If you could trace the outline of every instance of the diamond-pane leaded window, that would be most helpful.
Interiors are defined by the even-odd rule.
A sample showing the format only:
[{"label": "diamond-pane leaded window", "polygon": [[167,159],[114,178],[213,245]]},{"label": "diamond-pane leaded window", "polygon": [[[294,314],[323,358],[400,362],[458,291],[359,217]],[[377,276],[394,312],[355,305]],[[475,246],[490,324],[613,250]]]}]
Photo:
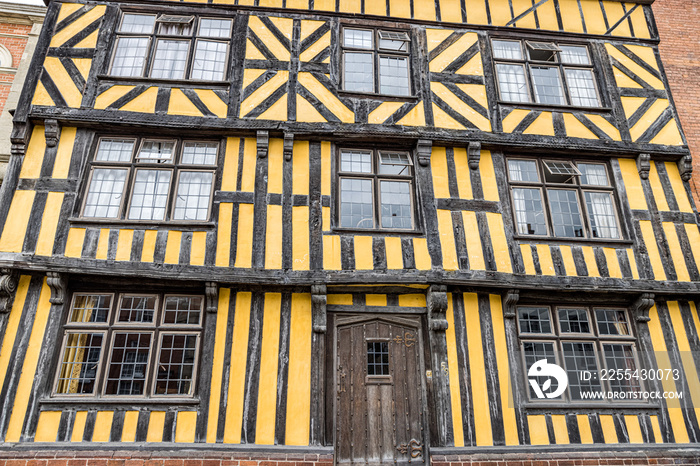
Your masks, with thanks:
[{"label": "diamond-pane leaded window", "polygon": [[111,76],[126,77],[149,77],[161,79],[176,80],[188,79],[210,81],[225,81],[232,31],[232,18],[197,18],[193,16],[145,14],[126,12],[122,16],[117,32],[110,72]]},{"label": "diamond-pane leaded window", "polygon": [[112,137],[99,139],[92,167],[83,209],[83,217],[123,219],[133,221],[205,221],[209,219],[211,199],[214,183],[214,170],[218,160],[219,143],[209,141],[181,141],[173,139],[141,139]]},{"label": "diamond-pane leaded window", "polygon": [[116,295],[105,293],[75,293],[66,323],[61,355],[58,364],[55,387],[55,395],[114,396],[147,397],[152,396],[193,396],[203,316],[204,296],[143,294],[127,293]]},{"label": "diamond-pane leaded window", "polygon": [[338,223],[341,228],[370,229],[415,230],[414,209],[413,164],[411,155],[406,152],[348,149],[341,149],[339,155],[339,170]]},{"label": "diamond-pane leaded window", "polygon": [[517,233],[521,235],[550,236],[565,238],[590,238],[620,240],[622,235],[614,199],[614,189],[610,181],[606,165],[602,163],[510,158],[507,163]]}]

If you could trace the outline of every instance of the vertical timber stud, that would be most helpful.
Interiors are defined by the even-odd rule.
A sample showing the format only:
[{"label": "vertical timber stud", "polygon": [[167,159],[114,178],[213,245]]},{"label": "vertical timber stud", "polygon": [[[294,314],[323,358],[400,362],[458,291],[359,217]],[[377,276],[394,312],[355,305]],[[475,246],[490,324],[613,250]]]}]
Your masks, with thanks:
[{"label": "vertical timber stud", "polygon": [[429,339],[431,350],[433,375],[432,379],[437,429],[436,436],[439,447],[450,446],[454,444],[454,434],[452,430],[452,414],[459,415],[459,413],[450,413],[451,401],[449,386],[449,375],[447,353],[447,344],[445,331],[449,325],[446,318],[447,304],[447,288],[443,285],[431,285],[428,290],[427,295]]},{"label": "vertical timber stud", "polygon": [[[265,265],[265,243],[267,220],[267,201],[268,179],[268,165],[269,135],[268,131],[262,130],[258,130],[256,135],[257,137],[257,155],[255,176],[254,199],[254,208],[252,256],[252,262],[251,264],[253,269],[263,269]],[[261,241],[256,241],[256,239],[261,239]]]},{"label": "vertical timber stud", "polygon": [[[213,369],[213,361],[216,327],[218,317],[218,283],[214,282],[205,282],[205,307],[206,313],[202,337],[202,341],[200,344],[202,352],[199,380],[204,381],[211,381]],[[201,383],[199,387],[200,395],[199,393],[200,401],[198,409],[195,433],[195,442],[206,442],[208,421],[209,407],[211,383]]]},{"label": "vertical timber stud", "polygon": [[468,165],[471,170],[476,170],[479,168],[481,148],[481,142],[469,142],[467,151],[468,157]]},{"label": "vertical timber stud", "polygon": [[640,176],[643,180],[647,180],[649,176],[650,168],[650,154],[646,153],[640,153],[636,159],[638,171]]},{"label": "vertical timber stud", "polygon": [[311,290],[312,320],[312,355],[311,378],[311,395],[312,393],[310,420],[310,445],[322,445],[326,443],[324,438],[325,428],[325,400],[326,378],[332,376],[326,374],[326,345],[327,319],[327,285],[312,285]]},{"label": "vertical timber stud", "polygon": [[417,143],[416,153],[418,161],[416,168],[416,176],[417,188],[420,194],[419,200],[424,217],[424,224],[429,253],[433,267],[437,266],[442,267],[442,256],[438,226],[436,205],[434,201],[434,191],[432,183],[432,178],[430,166],[430,161],[432,150],[432,140],[420,139]]},{"label": "vertical timber stud", "polygon": [[46,326],[44,341],[40,350],[36,373],[27,404],[27,410],[24,427],[20,441],[32,440],[35,434],[40,412],[38,400],[49,396],[51,389],[51,371],[49,367],[54,356],[58,351],[61,341],[61,334],[64,312],[64,304],[68,302],[67,281],[67,275],[55,272],[47,272],[46,282],[51,292],[49,300],[51,307]]},{"label": "vertical timber stud", "polygon": [[[505,294],[502,301],[507,349],[511,371],[511,385],[512,402],[515,410],[518,428],[518,434],[520,445],[530,444],[529,431],[527,423],[527,417],[521,407],[526,398],[521,389],[521,381],[525,380],[522,364],[519,355],[520,351],[519,342],[517,336],[517,304],[520,298],[519,290],[515,289],[508,289]],[[507,403],[511,401],[503,401]]]}]

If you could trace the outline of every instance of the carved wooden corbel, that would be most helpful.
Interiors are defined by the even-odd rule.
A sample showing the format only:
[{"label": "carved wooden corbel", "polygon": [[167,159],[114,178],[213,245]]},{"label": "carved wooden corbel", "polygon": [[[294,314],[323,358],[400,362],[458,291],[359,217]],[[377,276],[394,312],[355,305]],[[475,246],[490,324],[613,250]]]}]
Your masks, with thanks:
[{"label": "carved wooden corbel", "polygon": [[431,285],[428,290],[427,295],[427,300],[429,327],[431,331],[444,331],[448,328],[448,324],[446,316],[447,306],[447,287],[443,285]]},{"label": "carved wooden corbel", "polygon": [[218,284],[215,282],[205,282],[206,309],[207,313],[216,313],[218,309]]},{"label": "carved wooden corbel", "polygon": [[417,143],[417,153],[418,161],[421,166],[428,166],[429,164],[432,151],[432,140],[420,139]]},{"label": "carved wooden corbel", "polygon": [[28,126],[26,123],[19,123],[15,122],[13,125],[13,129],[11,135],[11,156],[24,156],[26,151],[26,147],[28,140],[29,134],[30,134]]},{"label": "carved wooden corbel", "polygon": [[327,289],[326,285],[312,285],[311,288],[312,316],[312,328],[315,333],[326,333],[327,329],[327,316],[326,312],[327,308]]},{"label": "carved wooden corbel", "polygon": [[480,142],[470,142],[468,146],[467,152],[468,156],[468,165],[471,170],[477,170],[480,162],[481,144]]},{"label": "carved wooden corbel", "polygon": [[48,119],[44,121],[45,131],[45,135],[46,145],[49,147],[55,147],[58,143],[60,135],[60,127],[58,121],[54,119]]},{"label": "carved wooden corbel", "polygon": [[47,284],[51,291],[50,303],[56,305],[63,305],[65,301],[66,297],[67,282],[65,274],[60,273],[56,272],[47,272]]},{"label": "carved wooden corbel", "polygon": [[633,313],[636,317],[637,322],[645,323],[650,321],[648,313],[650,309],[655,303],[655,295],[652,293],[642,293],[639,297],[632,305],[632,309]]},{"label": "carved wooden corbel", "polygon": [[285,160],[287,161],[291,161],[293,153],[294,134],[285,132],[284,135],[283,151]]},{"label": "carved wooden corbel", "polygon": [[688,181],[691,179],[693,170],[692,163],[692,155],[685,155],[678,163],[681,179],[684,181]]},{"label": "carved wooden corbel", "polygon": [[269,143],[269,135],[268,131],[260,130],[257,133],[257,155],[259,158],[263,158],[267,157],[268,153]]},{"label": "carved wooden corbel", "polygon": [[636,161],[639,174],[642,179],[647,180],[649,175],[650,167],[650,154],[646,153],[642,153],[638,155]]},{"label": "carved wooden corbel", "polygon": [[18,282],[18,274],[14,271],[10,269],[0,269],[0,313],[7,313],[11,310]]},{"label": "carved wooden corbel", "polygon": [[515,289],[511,289],[506,292],[503,303],[504,307],[504,318],[516,318],[516,305],[519,300],[519,290]]}]

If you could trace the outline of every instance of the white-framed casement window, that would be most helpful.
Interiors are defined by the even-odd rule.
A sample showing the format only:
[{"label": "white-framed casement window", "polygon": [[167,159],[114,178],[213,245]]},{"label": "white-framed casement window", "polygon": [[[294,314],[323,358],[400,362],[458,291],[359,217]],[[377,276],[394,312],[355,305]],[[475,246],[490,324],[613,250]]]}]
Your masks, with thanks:
[{"label": "white-framed casement window", "polygon": [[109,74],[120,77],[147,77],[163,79],[180,80],[186,79],[212,81],[222,81],[226,79],[226,73],[229,56],[233,20],[229,18],[216,18],[163,14],[148,14],[124,12],[119,22]]},{"label": "white-framed casement window", "polygon": [[390,230],[412,230],[416,229],[413,160],[410,153],[401,151],[390,151],[347,148],[338,151],[338,224],[340,228]]},{"label": "white-framed casement window", "polygon": [[492,39],[492,46],[500,97],[501,101],[521,103],[535,103],[552,105],[586,107],[601,107],[601,101],[595,77],[593,64],[588,47],[584,45],[562,44],[550,42]]},{"label": "white-framed casement window", "polygon": [[82,211],[83,218],[108,218],[135,221],[183,221],[188,222],[205,221],[209,219],[214,181],[219,149],[218,141],[205,141],[146,138],[101,137],[98,142],[91,165]]},{"label": "white-framed casement window", "polygon": [[615,199],[615,190],[611,183],[607,164],[598,162],[559,160],[545,160],[521,158],[507,158],[507,166],[516,230],[519,235],[618,240],[623,239]]},{"label": "white-framed casement window", "polygon": [[97,397],[126,396],[149,397],[171,396],[190,397],[194,395],[203,317],[204,296],[194,295],[132,293],[75,293],[72,298],[71,307],[66,320],[54,388],[54,396],[78,396]]},{"label": "white-framed casement window", "polygon": [[[624,308],[571,305],[552,306],[544,305],[523,305],[517,307],[518,328],[522,362],[526,377],[533,378],[541,387],[546,386],[548,376],[528,376],[529,369],[538,361],[546,359],[548,364],[556,364],[566,371],[568,378],[566,391],[559,397],[545,399],[557,401],[567,400],[577,402],[604,402],[605,400],[591,393],[618,392],[618,400],[636,400],[630,393],[642,391],[644,375],[640,370],[636,347],[636,340],[631,327],[627,312]],[[526,380],[530,400],[543,400],[536,392],[531,382]]]},{"label": "white-framed casement window", "polygon": [[388,31],[379,29],[346,27],[342,27],[342,59],[343,73],[342,86],[343,90],[361,93],[400,96],[412,96],[410,76],[410,34],[406,31]]}]

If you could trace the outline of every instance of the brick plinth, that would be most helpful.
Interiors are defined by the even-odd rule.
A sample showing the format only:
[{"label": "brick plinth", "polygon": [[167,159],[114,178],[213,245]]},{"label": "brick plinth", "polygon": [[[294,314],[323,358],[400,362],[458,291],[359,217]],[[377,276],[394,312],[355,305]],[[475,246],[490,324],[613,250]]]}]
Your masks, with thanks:
[{"label": "brick plinth", "polygon": [[431,466],[619,466],[654,465],[700,466],[700,450],[647,450],[641,449],[633,452],[611,451],[594,451],[559,453],[546,453],[494,454],[482,455],[478,454],[464,455],[433,455],[431,459]]},{"label": "brick plinth", "polygon": [[327,455],[296,453],[264,454],[238,452],[234,453],[190,451],[176,451],[170,452],[158,451],[65,451],[45,450],[47,451],[0,451],[0,466],[333,466],[333,455]]}]

